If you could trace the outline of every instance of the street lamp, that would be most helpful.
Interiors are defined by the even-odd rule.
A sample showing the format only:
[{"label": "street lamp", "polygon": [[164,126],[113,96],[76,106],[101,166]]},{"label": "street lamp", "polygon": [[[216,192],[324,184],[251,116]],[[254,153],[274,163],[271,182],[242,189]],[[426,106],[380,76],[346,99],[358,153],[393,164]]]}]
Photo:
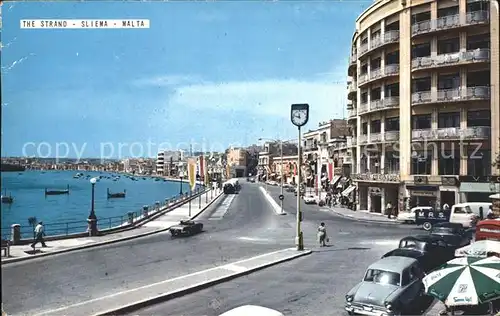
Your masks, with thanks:
[{"label": "street lamp", "polygon": [[95,213],[95,206],[94,208],[95,200],[95,185],[97,182],[97,177],[96,179],[95,177],[90,179],[91,187],[92,187],[91,192],[91,210],[87,220],[88,224],[88,228],[89,236],[95,236],[98,234],[97,223],[97,217]]},{"label": "street lamp", "polygon": [[[282,140],[280,140],[266,139],[274,142],[279,141],[280,145],[280,171],[280,198],[281,214],[284,214],[283,205],[284,194],[283,187],[284,184],[283,179],[283,169],[284,165],[283,160],[283,145],[284,141]],[[266,140],[263,138],[259,138],[259,141]],[[266,183],[266,192],[267,190],[267,181]]]},{"label": "street lamp", "polygon": [[182,196],[183,194],[183,179],[184,173],[181,168],[182,168],[182,164],[180,162],[179,165],[179,170],[180,184],[180,188],[179,195]]}]

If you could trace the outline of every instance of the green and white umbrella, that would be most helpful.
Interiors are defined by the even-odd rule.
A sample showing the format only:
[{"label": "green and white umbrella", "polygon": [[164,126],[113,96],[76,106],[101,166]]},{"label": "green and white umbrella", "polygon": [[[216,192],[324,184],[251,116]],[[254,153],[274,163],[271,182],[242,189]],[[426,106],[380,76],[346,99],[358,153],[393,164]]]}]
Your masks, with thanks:
[{"label": "green and white umbrella", "polygon": [[491,301],[500,298],[500,258],[496,257],[481,258],[473,257],[462,257],[451,260],[436,270],[427,275],[423,280],[425,288],[427,294],[432,296],[443,302],[448,306],[467,305],[477,305]]}]

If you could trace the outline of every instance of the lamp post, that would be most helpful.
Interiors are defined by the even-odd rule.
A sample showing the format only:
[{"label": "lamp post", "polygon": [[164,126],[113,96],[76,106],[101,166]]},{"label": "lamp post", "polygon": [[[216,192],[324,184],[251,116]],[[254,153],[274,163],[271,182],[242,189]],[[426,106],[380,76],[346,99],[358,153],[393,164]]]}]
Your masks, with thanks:
[{"label": "lamp post", "polygon": [[179,165],[179,170],[180,184],[180,188],[179,195],[182,196],[183,194],[183,178],[184,174],[181,168],[182,168],[182,164],[180,162]]},{"label": "lamp post", "polygon": [[97,182],[97,177],[96,179],[95,177],[90,179],[91,187],[92,187],[91,192],[91,210],[87,220],[88,224],[88,228],[89,236],[95,236],[98,234],[97,223],[97,217],[95,213],[95,206],[94,208],[95,200],[95,185]]}]

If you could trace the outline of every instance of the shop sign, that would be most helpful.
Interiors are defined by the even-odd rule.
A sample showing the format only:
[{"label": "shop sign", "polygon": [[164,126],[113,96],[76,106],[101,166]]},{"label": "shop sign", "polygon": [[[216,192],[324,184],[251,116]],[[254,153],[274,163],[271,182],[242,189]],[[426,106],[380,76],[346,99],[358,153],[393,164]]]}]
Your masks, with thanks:
[{"label": "shop sign", "polygon": [[459,181],[462,182],[466,182],[485,183],[500,183],[500,176],[498,175],[494,175],[496,176],[459,176]]}]

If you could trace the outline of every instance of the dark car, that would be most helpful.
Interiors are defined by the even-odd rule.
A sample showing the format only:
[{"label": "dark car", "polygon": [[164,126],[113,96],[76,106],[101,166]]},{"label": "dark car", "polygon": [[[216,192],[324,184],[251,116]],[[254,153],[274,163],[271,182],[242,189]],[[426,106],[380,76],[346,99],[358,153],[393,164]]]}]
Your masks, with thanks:
[{"label": "dark car", "polygon": [[172,237],[181,236],[191,235],[202,232],[203,230],[203,224],[201,223],[197,223],[191,220],[184,220],[186,221],[182,221],[177,225],[173,226],[169,229],[172,236]]},{"label": "dark car", "polygon": [[444,223],[438,223],[433,226],[430,232],[430,235],[437,236],[447,243],[448,247],[451,247],[456,249],[469,245],[473,236],[473,229],[464,229],[462,224],[456,223],[442,222]]},{"label": "dark car", "polygon": [[429,235],[408,236],[400,240],[399,247],[385,254],[382,258],[393,256],[409,257],[417,260],[426,272],[430,271],[454,258],[455,247],[449,247],[447,243],[439,236],[429,234]]}]

